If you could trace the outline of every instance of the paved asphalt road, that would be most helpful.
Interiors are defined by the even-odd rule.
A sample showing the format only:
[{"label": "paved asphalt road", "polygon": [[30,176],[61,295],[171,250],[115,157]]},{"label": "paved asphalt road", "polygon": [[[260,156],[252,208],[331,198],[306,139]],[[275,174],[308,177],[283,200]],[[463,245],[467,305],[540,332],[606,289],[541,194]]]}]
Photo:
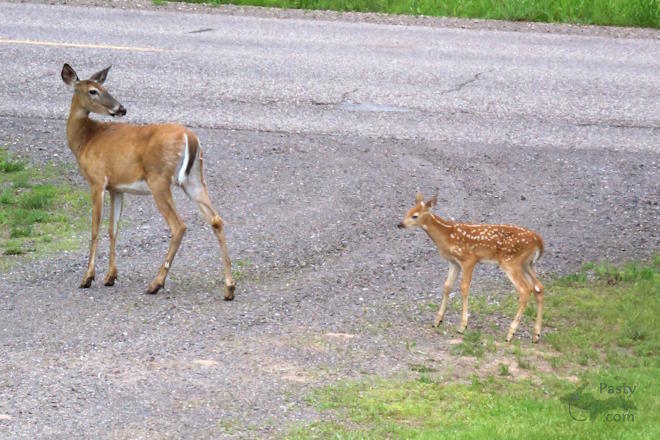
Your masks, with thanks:
[{"label": "paved asphalt road", "polygon": [[[263,438],[281,434],[290,424],[318,417],[303,400],[311,388],[340,379],[407,372],[410,364],[425,363],[459,377],[470,366],[446,354],[459,316],[454,308],[440,334],[428,328],[435,312],[423,305],[437,301],[446,268],[424,234],[394,229],[418,189],[439,195],[441,215],[475,221],[521,223],[543,233],[548,251],[538,265],[543,276],[570,271],[586,261],[644,258],[660,250],[660,35],[628,38],[330,21],[27,4],[0,3],[0,144],[38,164],[47,161],[74,162],[63,131],[71,93],[60,80],[61,65],[68,61],[83,77],[112,63],[107,87],[129,111],[125,119],[132,122],[180,121],[196,129],[206,151],[207,179],[213,200],[227,221],[230,252],[243,271],[234,303],[222,302],[217,245],[189,202],[176,196],[189,228],[163,293],[155,297],[141,295],[165,253],[167,230],[149,198],[129,197],[119,241],[119,283],[113,288],[76,289],[86,261],[84,249],[17,266],[0,276],[0,438]],[[479,269],[473,293],[496,301],[511,290],[494,269]],[[510,317],[470,316],[473,327],[495,322],[504,336]],[[97,273],[100,280],[107,264],[107,239],[101,241]],[[519,335],[529,344],[529,325],[523,324]],[[416,350],[407,350],[404,341],[415,341]]]}]

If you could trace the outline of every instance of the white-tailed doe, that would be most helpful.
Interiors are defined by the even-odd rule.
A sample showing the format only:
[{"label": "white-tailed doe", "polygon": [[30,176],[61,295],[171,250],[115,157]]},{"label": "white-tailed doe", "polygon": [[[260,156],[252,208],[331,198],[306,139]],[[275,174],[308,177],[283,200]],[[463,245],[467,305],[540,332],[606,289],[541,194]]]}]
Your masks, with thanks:
[{"label": "white-tailed doe", "polygon": [[231,272],[231,263],[227,249],[222,219],[212,206],[204,179],[202,151],[197,136],[186,127],[176,124],[158,124],[138,125],[110,122],[99,122],[89,118],[89,112],[113,116],[122,116],[126,114],[125,108],[110,95],[103,85],[110,67],[96,73],[86,80],[80,80],[72,67],[65,63],[61,73],[62,80],[73,88],[73,95],[66,130],[68,143],[90,188],[93,205],[91,243],[87,270],[79,286],[83,288],[90,287],[95,277],[95,259],[99,227],[102,215],[104,193],[108,190],[111,200],[111,209],[109,225],[110,249],[109,270],[104,280],[105,286],[112,286],[117,278],[117,269],[115,263],[115,248],[118,224],[121,215],[124,193],[143,195],[152,195],[158,208],[164,217],[171,231],[171,238],[168,251],[159,272],[147,289],[147,293],[155,293],[162,287],[186,228],[174,205],[171,190],[172,185],[181,187],[190,199],[196,202],[203,216],[212,227],[219,243],[224,264],[225,286],[225,299],[233,300],[235,287]]},{"label": "white-tailed doe", "polygon": [[438,326],[443,320],[449,294],[460,271],[463,272],[461,283],[462,309],[462,318],[459,332],[463,334],[468,322],[468,295],[474,267],[480,261],[498,264],[506,274],[519,292],[519,306],[506,338],[507,343],[511,340],[518,326],[520,318],[528,302],[530,295],[534,292],[537,304],[537,314],[532,341],[537,342],[541,332],[544,288],[537,278],[533,265],[543,252],[544,246],[542,238],[536,232],[514,225],[467,224],[450,221],[439,217],[429,211],[437,202],[437,198],[433,197],[425,202],[422,194],[417,193],[415,200],[415,206],[410,209],[398,227],[403,228],[421,227],[429,236],[436,245],[441,256],[449,262],[448,276],[444,284],[443,299],[433,326]]}]

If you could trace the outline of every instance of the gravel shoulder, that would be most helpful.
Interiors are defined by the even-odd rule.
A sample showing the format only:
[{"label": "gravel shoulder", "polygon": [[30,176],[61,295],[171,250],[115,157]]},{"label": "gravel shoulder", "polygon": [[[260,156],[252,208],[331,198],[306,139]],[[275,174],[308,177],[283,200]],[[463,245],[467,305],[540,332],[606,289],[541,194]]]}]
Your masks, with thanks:
[{"label": "gravel shoulder", "polygon": [[[14,438],[52,436],[58,438],[261,438],[280,435],[289,425],[318,417],[304,401],[311,388],[338,380],[409,374],[413,365],[426,365],[464,379],[472,369],[471,359],[451,356],[448,349],[459,321],[458,299],[439,333],[430,326],[446,268],[424,234],[394,228],[410,202],[417,183],[409,180],[423,171],[452,192],[441,197],[440,212],[479,221],[524,220],[536,226],[546,238],[547,250],[539,265],[544,280],[577,267],[582,261],[641,259],[658,250],[659,155],[584,151],[567,152],[523,150],[510,154],[496,148],[434,144],[339,137],[335,138],[202,129],[197,131],[209,146],[206,155],[208,184],[217,205],[228,222],[228,240],[234,262],[243,261],[236,301],[223,302],[219,255],[211,232],[181,193],[176,198],[189,228],[163,293],[153,297],[142,294],[167,247],[168,229],[148,198],[129,197],[118,246],[120,275],[118,285],[109,289],[97,283],[89,290],[76,289],[86,261],[84,250],[53,256],[0,274],[2,334],[5,355],[1,364],[0,411],[15,418],[4,426]],[[495,301],[513,293],[501,274],[484,266],[476,271],[473,294]],[[489,329],[493,323],[504,336],[510,317],[471,314],[471,328]],[[23,131],[24,120],[0,119],[0,132]],[[107,238],[100,240],[99,279],[107,264]],[[32,146],[66,157],[67,153],[34,139]],[[529,326],[523,325],[519,334],[523,344],[529,345]],[[62,136],[60,121],[49,126],[57,137]],[[485,178],[489,182],[487,194],[477,188]],[[474,206],[479,206],[481,215],[474,219]]]}]

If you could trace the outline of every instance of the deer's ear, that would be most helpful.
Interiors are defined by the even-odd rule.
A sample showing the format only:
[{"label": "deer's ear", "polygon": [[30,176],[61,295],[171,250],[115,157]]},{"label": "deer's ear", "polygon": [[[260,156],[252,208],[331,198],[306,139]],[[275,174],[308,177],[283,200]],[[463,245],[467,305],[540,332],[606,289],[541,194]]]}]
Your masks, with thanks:
[{"label": "deer's ear", "polygon": [[425,202],[425,205],[429,208],[431,208],[437,204],[437,196],[434,196]]},{"label": "deer's ear", "polygon": [[102,84],[104,83],[106,79],[111,66],[108,66],[107,68],[93,74],[89,79],[98,83]]},{"label": "deer's ear", "polygon": [[416,203],[420,203],[423,202],[424,197],[422,193],[418,192],[416,195],[415,200]]},{"label": "deer's ear", "polygon": [[71,66],[66,63],[63,66],[61,73],[62,80],[67,84],[70,85],[75,85],[79,80],[79,79],[75,71]]}]

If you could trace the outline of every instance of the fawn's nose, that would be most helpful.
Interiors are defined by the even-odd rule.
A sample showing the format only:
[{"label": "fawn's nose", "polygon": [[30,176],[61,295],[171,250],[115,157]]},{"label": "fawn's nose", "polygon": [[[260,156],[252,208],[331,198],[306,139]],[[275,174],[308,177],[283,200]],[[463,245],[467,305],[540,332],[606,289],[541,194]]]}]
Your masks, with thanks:
[{"label": "fawn's nose", "polygon": [[118,110],[117,110],[116,114],[120,116],[124,116],[126,114],[126,110],[124,106],[122,105],[120,105]]},{"label": "fawn's nose", "polygon": [[404,222],[400,222],[397,226],[397,228],[401,229],[405,227],[403,223]]}]

